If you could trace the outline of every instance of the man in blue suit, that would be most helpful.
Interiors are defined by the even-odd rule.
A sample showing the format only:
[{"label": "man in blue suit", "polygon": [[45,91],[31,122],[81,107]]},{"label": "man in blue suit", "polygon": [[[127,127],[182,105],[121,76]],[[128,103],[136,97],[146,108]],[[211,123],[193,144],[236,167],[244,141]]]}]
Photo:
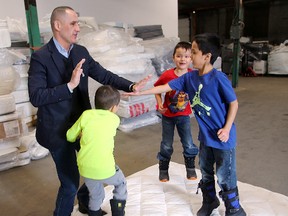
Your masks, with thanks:
[{"label": "man in blue suit", "polygon": [[[78,22],[78,14],[71,8],[66,6],[62,6],[54,9],[51,15],[51,25],[53,36],[49,42],[31,55],[31,59],[29,71],[28,85],[30,101],[35,107],[38,107],[37,118],[36,136],[38,143],[49,150],[55,163],[60,185],[56,201],[56,206],[54,212],[54,216],[70,216],[73,209],[75,196],[79,186],[79,174],[76,159],[76,150],[79,150],[79,144],[77,141],[74,146],[67,142],[66,137],[66,132],[84,111],[91,108],[88,93],[88,76],[104,85],[110,85],[120,90],[128,91],[139,91],[146,83],[149,79],[149,76],[137,83],[134,83],[119,76],[105,69],[97,62],[92,58],[85,47],[76,44],[77,36],[80,30]],[[89,195],[86,186],[84,184],[78,192],[78,202],[80,206],[79,210],[84,213],[87,209]]]}]

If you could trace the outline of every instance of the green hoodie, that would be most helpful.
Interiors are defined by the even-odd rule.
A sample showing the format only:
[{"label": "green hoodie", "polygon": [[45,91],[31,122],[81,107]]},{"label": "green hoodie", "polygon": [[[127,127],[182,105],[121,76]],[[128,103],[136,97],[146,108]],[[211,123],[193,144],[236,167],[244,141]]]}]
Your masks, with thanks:
[{"label": "green hoodie", "polygon": [[108,110],[94,109],[82,112],[83,113],[73,126],[68,130],[66,135],[69,142],[74,142],[80,136],[80,150],[77,155],[77,162],[80,175],[87,178],[100,180],[108,178],[115,174],[115,161],[113,153],[114,149],[114,138],[116,134],[116,131],[120,123],[120,118],[114,113]]}]

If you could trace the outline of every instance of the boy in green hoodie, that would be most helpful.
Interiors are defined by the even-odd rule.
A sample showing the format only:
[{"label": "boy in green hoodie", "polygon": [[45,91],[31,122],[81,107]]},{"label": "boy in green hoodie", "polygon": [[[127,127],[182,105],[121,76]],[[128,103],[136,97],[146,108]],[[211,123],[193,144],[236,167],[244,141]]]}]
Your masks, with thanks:
[{"label": "boy in green hoodie", "polygon": [[80,138],[80,150],[77,155],[77,163],[80,174],[84,179],[89,191],[89,216],[95,216],[102,215],[103,213],[100,207],[105,197],[104,184],[110,185],[114,185],[115,189],[113,191],[113,199],[110,200],[112,215],[123,215],[127,197],[127,189],[125,176],[119,167],[115,163],[113,151],[114,151],[114,138],[116,134],[116,131],[120,123],[120,119],[116,114],[120,100],[120,93],[112,87],[108,85],[105,85],[98,88],[95,95],[95,109],[86,110],[75,123],[67,132],[67,140],[74,143],[77,138]]}]

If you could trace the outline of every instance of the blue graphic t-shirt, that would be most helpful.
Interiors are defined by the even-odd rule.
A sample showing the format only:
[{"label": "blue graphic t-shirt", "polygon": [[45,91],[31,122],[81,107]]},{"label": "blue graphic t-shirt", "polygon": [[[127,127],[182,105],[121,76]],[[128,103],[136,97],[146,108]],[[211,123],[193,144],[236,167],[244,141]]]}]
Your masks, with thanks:
[{"label": "blue graphic t-shirt", "polygon": [[199,125],[199,134],[198,139],[206,145],[218,149],[230,149],[236,147],[236,127],[234,123],[231,128],[228,142],[224,143],[219,140],[216,132],[224,126],[228,112],[229,104],[237,99],[233,88],[230,81],[224,73],[215,69],[207,74],[200,76],[198,71],[185,74],[178,78],[169,82],[169,86],[174,90],[185,91],[189,96],[191,103],[192,109]]}]

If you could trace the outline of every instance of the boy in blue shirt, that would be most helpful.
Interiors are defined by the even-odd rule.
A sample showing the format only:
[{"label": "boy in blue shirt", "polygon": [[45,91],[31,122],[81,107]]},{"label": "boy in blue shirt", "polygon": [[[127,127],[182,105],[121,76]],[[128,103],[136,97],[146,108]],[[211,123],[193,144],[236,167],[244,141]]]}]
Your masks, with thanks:
[{"label": "boy in blue shirt", "polygon": [[202,206],[197,213],[198,216],[206,216],[211,214],[220,204],[216,194],[214,174],[215,174],[214,166],[216,163],[216,170],[217,182],[221,190],[219,194],[225,203],[226,211],[225,216],[245,216],[246,214],[239,201],[239,195],[237,186],[236,163],[236,128],[234,122],[238,108],[238,102],[230,81],[224,73],[213,68],[213,64],[220,53],[220,41],[218,36],[214,34],[206,33],[200,35],[196,35],[192,43],[192,57],[193,68],[198,69],[191,73],[187,73],[178,78],[171,81],[166,84],[138,93],[126,93],[130,95],[156,94],[174,90],[182,90],[188,93],[192,106],[193,111],[199,126],[199,131],[198,140],[200,141],[199,160],[199,166],[201,171],[202,177],[198,186],[202,191],[203,199]]}]

